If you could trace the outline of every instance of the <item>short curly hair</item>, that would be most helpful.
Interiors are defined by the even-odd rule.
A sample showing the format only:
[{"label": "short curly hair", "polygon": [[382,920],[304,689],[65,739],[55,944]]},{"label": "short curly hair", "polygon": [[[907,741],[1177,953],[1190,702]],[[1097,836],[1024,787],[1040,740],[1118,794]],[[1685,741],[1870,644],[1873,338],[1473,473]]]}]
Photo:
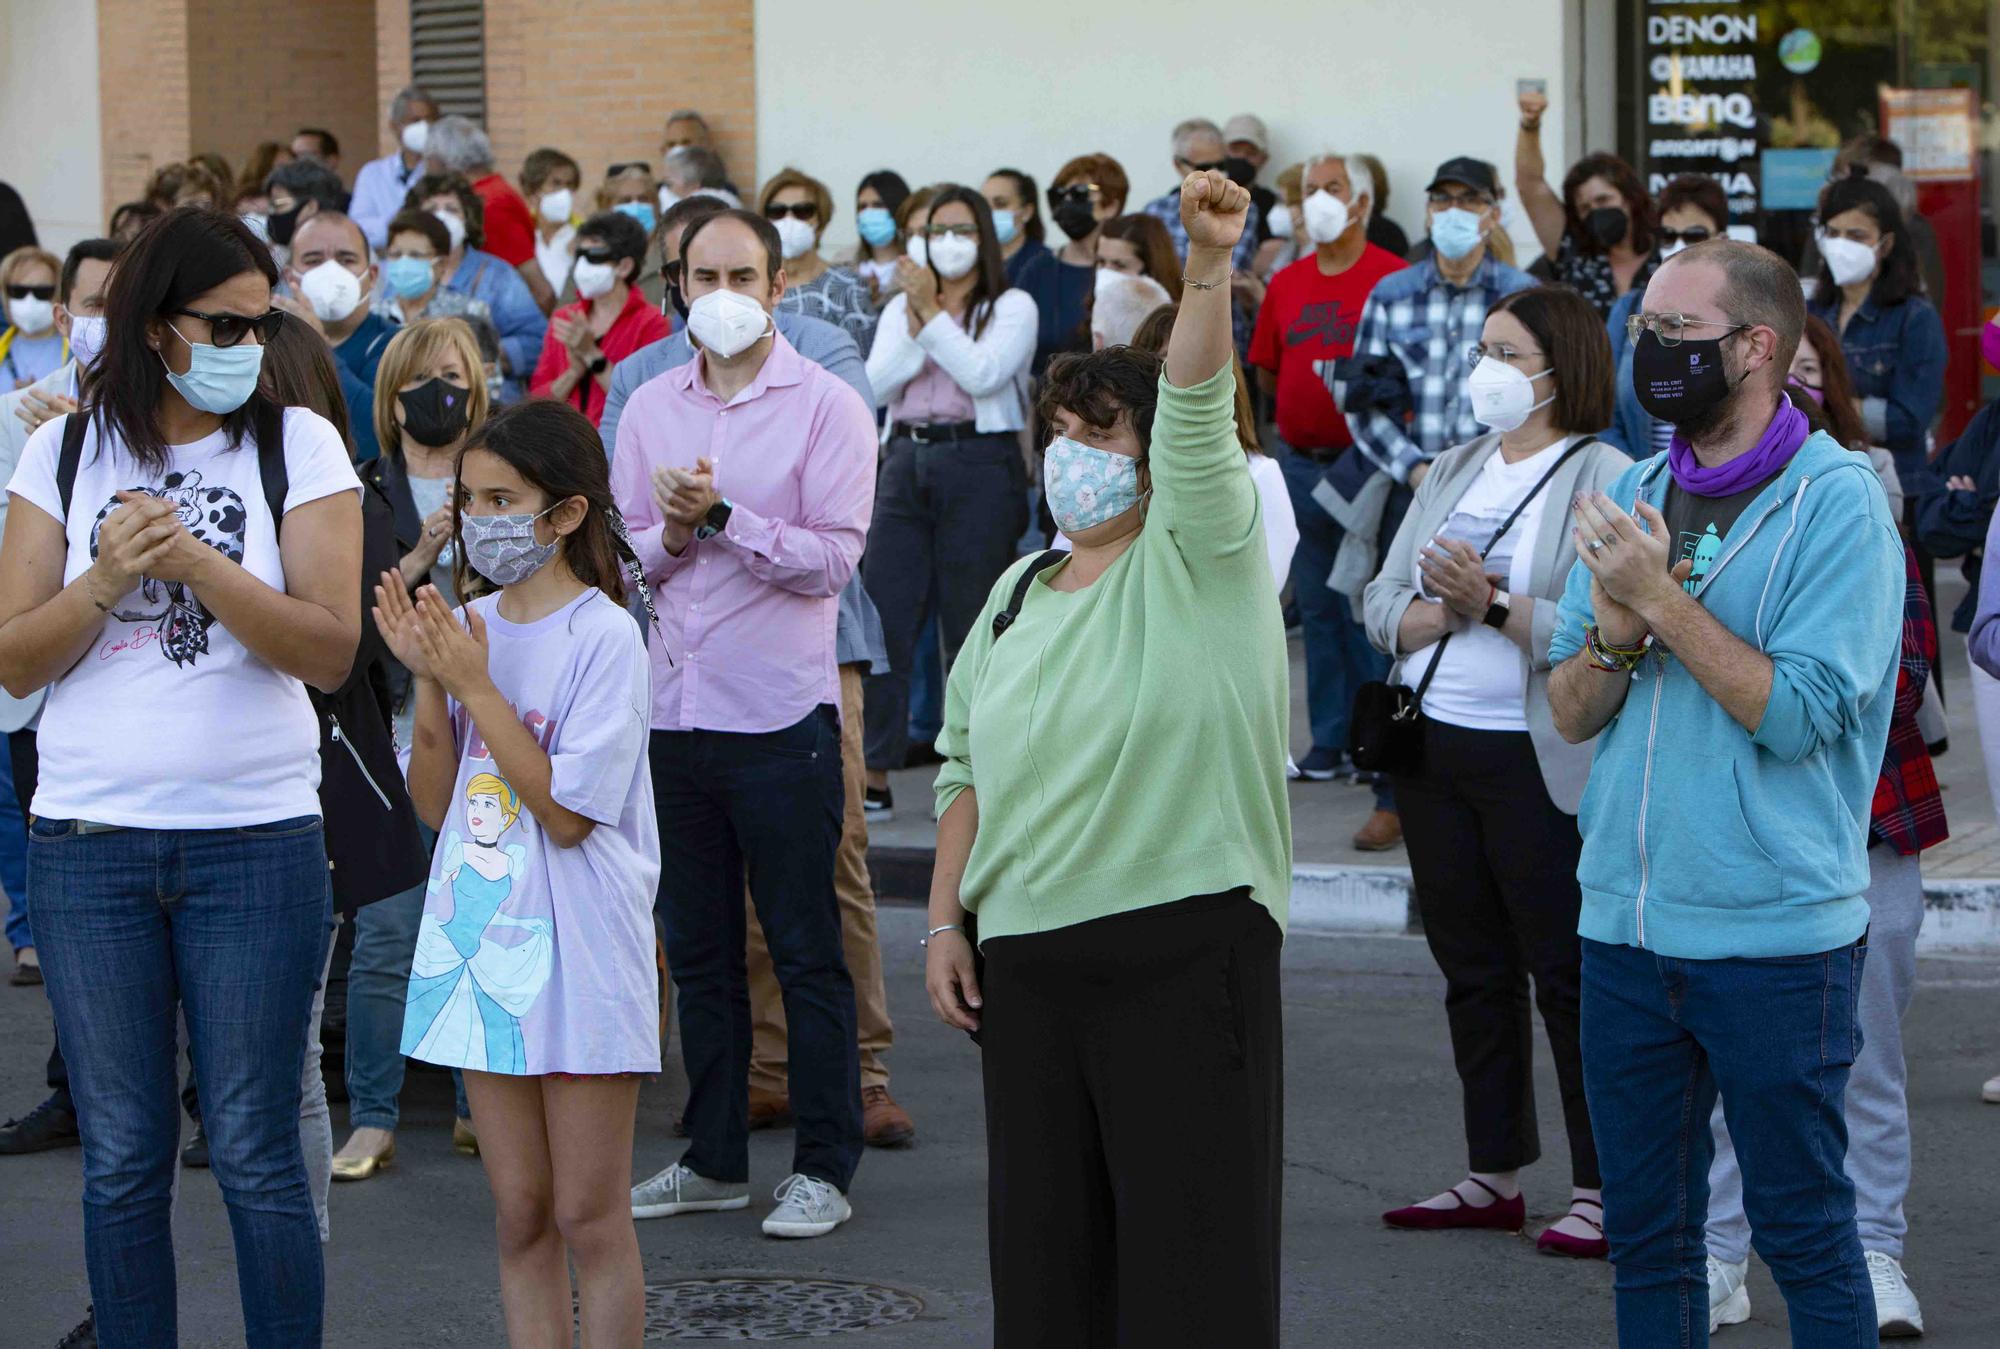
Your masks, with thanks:
[{"label": "short curly hair", "polygon": [[1161,356],[1128,344],[1093,352],[1062,354],[1049,362],[1037,406],[1038,421],[1050,423],[1058,411],[1067,411],[1093,427],[1111,429],[1125,416],[1144,451],[1149,451],[1162,365]]}]

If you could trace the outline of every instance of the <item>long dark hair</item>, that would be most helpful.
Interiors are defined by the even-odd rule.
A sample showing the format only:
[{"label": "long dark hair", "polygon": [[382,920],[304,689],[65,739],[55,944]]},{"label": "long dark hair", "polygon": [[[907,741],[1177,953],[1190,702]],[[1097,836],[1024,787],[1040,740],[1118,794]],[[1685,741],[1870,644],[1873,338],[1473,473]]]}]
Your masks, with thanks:
[{"label": "long dark hair", "polygon": [[1870,443],[1865,421],[1855,401],[1853,383],[1839,336],[1826,320],[1809,312],[1806,318],[1803,336],[1812,346],[1819,359],[1822,382],[1818,409],[1827,429],[1844,447],[1866,452]]},{"label": "long dark hair", "polygon": [[301,323],[283,322],[266,345],[259,376],[259,391],[282,407],[300,406],[319,414],[331,423],[340,435],[351,461],[354,455],[348,410],[335,357],[325,339]]},{"label": "long dark hair", "polygon": [[989,178],[1004,178],[1013,183],[1016,195],[1033,208],[1033,214],[1021,230],[1022,234],[1032,242],[1043,243],[1046,233],[1043,218],[1043,210],[1036,180],[1029,173],[1013,168],[1001,168],[993,171]]},{"label": "long dark hair", "polygon": [[1008,289],[1004,262],[993,224],[990,205],[977,189],[959,184],[947,183],[936,186],[927,207],[928,218],[934,222],[939,209],[953,203],[966,205],[973,215],[978,237],[978,257],[974,269],[975,283],[968,297],[966,320],[967,331],[976,339],[982,335],[998,297]]},{"label": "long dark hair", "polygon": [[[246,272],[256,272],[274,288],[280,278],[268,248],[231,212],[190,206],[167,212],[145,227],[125,250],[113,270],[105,306],[106,340],[102,353],[83,375],[81,402],[93,409],[102,429],[118,437],[141,466],[156,473],[167,465],[172,454],[157,424],[157,409],[167,379],[163,356],[146,342],[152,321],[173,322],[176,311],[196,297]],[[260,406],[268,402],[260,391],[222,420],[230,449],[236,448],[253,425]]]},{"label": "long dark hair", "polygon": [[881,169],[868,174],[861,179],[856,190],[857,201],[862,190],[872,188],[882,200],[882,205],[893,215],[898,214],[904,202],[912,192],[906,180],[898,173],[889,169]]},{"label": "long dark hair", "polygon": [[1628,241],[1633,251],[1642,255],[1650,252],[1654,245],[1655,216],[1652,201],[1638,173],[1628,162],[1613,154],[1597,151],[1580,159],[1566,174],[1562,186],[1562,201],[1567,231],[1579,251],[1587,255],[1609,252],[1591,235],[1574,201],[1578,188],[1592,177],[1603,177],[1624,200],[1629,219]]},{"label": "long dark hair", "polygon": [[[1881,233],[1892,238],[1891,250],[1881,261],[1869,295],[1870,302],[1882,307],[1902,302],[1920,290],[1920,275],[1915,251],[1906,230],[1902,212],[1891,192],[1883,185],[1862,175],[1834,180],[1823,189],[1817,210],[1820,225],[1851,210],[1859,210],[1873,219]],[[1837,297],[1841,292],[1829,266],[1822,255],[1814,299],[1823,304],[1827,297]]]},{"label": "long dark hair", "polygon": [[[498,456],[545,496],[550,505],[576,496],[586,499],[586,517],[562,542],[561,558],[580,582],[600,589],[616,603],[625,603],[627,577],[640,582],[639,561],[612,497],[607,460],[597,431],[583,414],[564,402],[539,397],[518,403],[489,418],[473,431],[460,455],[482,449]],[[461,526],[461,510],[456,483],[453,490],[454,587],[462,597],[492,592],[493,586],[468,567]]]},{"label": "long dark hair", "polygon": [[1146,275],[1161,284],[1171,296],[1179,293],[1182,285],[1182,264],[1165,225],[1155,217],[1142,212],[1115,217],[1100,223],[1098,240],[1111,239],[1130,244],[1139,254]]}]

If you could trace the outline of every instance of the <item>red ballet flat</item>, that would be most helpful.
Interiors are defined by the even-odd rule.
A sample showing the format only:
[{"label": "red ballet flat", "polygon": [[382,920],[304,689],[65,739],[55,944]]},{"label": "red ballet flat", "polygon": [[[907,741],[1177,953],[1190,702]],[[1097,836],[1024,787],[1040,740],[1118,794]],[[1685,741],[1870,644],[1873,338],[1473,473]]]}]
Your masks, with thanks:
[{"label": "red ballet flat", "polygon": [[1486,1206],[1473,1206],[1452,1190],[1457,1207],[1441,1209],[1416,1205],[1385,1212],[1381,1220],[1389,1227],[1405,1230],[1495,1230],[1519,1232],[1525,1222],[1525,1200],[1520,1194],[1508,1199],[1472,1176],[1467,1179],[1493,1196],[1495,1202]]},{"label": "red ballet flat", "polygon": [[1537,1240],[1537,1249],[1542,1254],[1567,1258],[1600,1260],[1608,1258],[1609,1250],[1608,1241],[1604,1239],[1602,1223],[1574,1211],[1575,1204],[1590,1204],[1602,1210],[1602,1203],[1585,1198],[1573,1199],[1572,1215],[1593,1228],[1600,1234],[1596,1239],[1579,1238],[1556,1230],[1552,1227],[1544,1231]]}]

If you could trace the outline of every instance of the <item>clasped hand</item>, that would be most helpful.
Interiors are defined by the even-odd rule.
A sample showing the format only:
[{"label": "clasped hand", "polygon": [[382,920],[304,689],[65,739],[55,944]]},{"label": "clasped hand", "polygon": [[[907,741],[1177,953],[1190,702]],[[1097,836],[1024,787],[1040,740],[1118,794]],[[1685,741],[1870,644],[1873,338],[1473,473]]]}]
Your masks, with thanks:
[{"label": "clasped hand", "polygon": [[221,555],[200,541],[186,528],[174,503],[149,493],[126,490],[115,494],[121,505],[108,516],[99,532],[97,570],[118,596],[127,592],[143,578],[190,584],[195,582],[201,568]]},{"label": "clasped hand", "polygon": [[376,587],[375,624],[395,656],[415,676],[434,680],[462,705],[483,687],[490,685],[487,636],[484,621],[475,609],[465,608],[466,623],[462,625],[434,585],[422,586],[413,602],[397,571],[384,571]]},{"label": "clasped hand", "polygon": [[1501,580],[1487,572],[1481,555],[1463,540],[1438,536],[1421,551],[1418,561],[1428,591],[1447,605],[1454,613],[1470,618],[1484,618]]},{"label": "clasped hand", "polygon": [[1643,638],[1660,606],[1679,597],[1693,567],[1690,560],[1671,561],[1670,533],[1662,514],[1643,498],[1635,500],[1636,517],[1623,511],[1605,493],[1579,494],[1573,500],[1573,537],[1578,558],[1593,576],[1593,603],[1600,632],[1621,644]]},{"label": "clasped hand", "polygon": [[699,524],[719,499],[714,489],[714,467],[710,459],[701,457],[692,471],[676,467],[655,468],[652,474],[652,487],[655,501],[668,522],[691,528]]}]

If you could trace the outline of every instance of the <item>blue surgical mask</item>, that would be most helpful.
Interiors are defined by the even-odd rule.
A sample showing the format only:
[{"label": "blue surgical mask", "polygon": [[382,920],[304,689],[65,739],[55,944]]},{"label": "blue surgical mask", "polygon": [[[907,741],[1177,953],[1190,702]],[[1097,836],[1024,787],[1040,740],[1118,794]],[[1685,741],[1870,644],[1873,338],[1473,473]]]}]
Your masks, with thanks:
[{"label": "blue surgical mask", "polygon": [[1438,252],[1447,259],[1456,261],[1468,255],[1482,243],[1480,214],[1457,207],[1453,207],[1432,215],[1430,222],[1431,240]]},{"label": "blue surgical mask", "polygon": [[649,232],[654,228],[656,219],[655,207],[651,204],[643,202],[627,202],[618,204],[614,209],[635,219]]},{"label": "blue surgical mask", "polygon": [[871,246],[878,247],[890,243],[896,236],[896,226],[892,213],[883,207],[869,207],[857,213],[857,230],[862,240]]},{"label": "blue surgical mask", "polygon": [[545,545],[535,541],[535,521],[554,510],[553,506],[538,514],[513,514],[486,516],[460,514],[460,528],[465,544],[467,564],[481,575],[503,587],[524,581],[536,573],[552,559],[560,546],[560,537]]},{"label": "blue surgical mask", "polygon": [[1009,209],[996,209],[991,212],[997,241],[1003,246],[1012,241],[1018,232],[1018,227],[1015,212]]},{"label": "blue surgical mask", "polygon": [[1105,523],[1136,506],[1142,497],[1138,484],[1138,459],[1086,445],[1067,437],[1057,437],[1046,449],[1044,461],[1044,493],[1056,525],[1068,535]]},{"label": "blue surgical mask", "polygon": [[412,299],[422,295],[432,288],[434,277],[434,260],[410,256],[391,258],[384,267],[384,276],[392,292],[399,297]]},{"label": "blue surgical mask", "polygon": [[242,407],[256,389],[264,350],[262,344],[246,341],[227,348],[191,343],[170,323],[169,329],[191,348],[191,364],[186,374],[179,374],[167,367],[167,380],[190,405],[202,411],[217,415],[227,415]]}]

